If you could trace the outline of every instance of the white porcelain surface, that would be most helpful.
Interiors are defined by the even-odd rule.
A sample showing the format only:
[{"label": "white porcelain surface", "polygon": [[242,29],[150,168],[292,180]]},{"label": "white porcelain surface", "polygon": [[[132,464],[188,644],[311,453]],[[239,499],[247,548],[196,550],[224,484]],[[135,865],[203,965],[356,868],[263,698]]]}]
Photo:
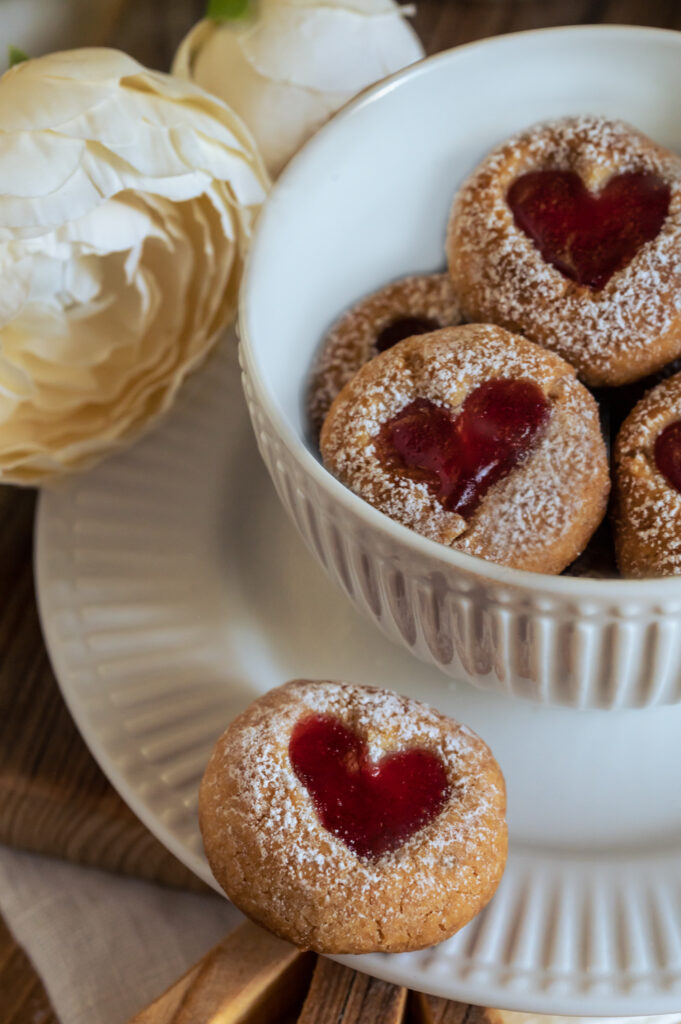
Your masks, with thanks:
[{"label": "white porcelain surface", "polygon": [[292,677],[335,678],[385,686],[430,702],[475,728],[491,745],[507,777],[511,854],[501,887],[487,910],[453,939],[421,954],[361,957],[360,968],[420,989],[479,1003],[561,1014],[639,1014],[679,1010],[681,993],[681,708],[601,712],[545,707],[454,683],[388,641],[342,597],[307,551],[281,509],[256,451],[239,382],[234,339],[229,337],[206,367],[187,382],[177,409],[162,428],[128,452],[40,497],[36,538],[37,589],[44,632],[57,678],[77,723],[105,772],[143,822],[187,865],[210,883],[196,819],[198,784],[213,741],[234,715],[259,693]]},{"label": "white porcelain surface", "polygon": [[505,569],[446,549],[394,523],[349,492],[323,470],[306,438],[303,402],[304,384],[314,351],[330,322],[360,296],[402,273],[442,268],[445,226],[452,197],[459,183],[492,146],[520,127],[554,116],[590,112],[625,118],[680,153],[681,33],[618,27],[577,27],[494,38],[442,54],[396,77],[355,103],[318,134],[286,170],[263,211],[242,290],[241,333],[246,388],[259,446],[283,502],[310,548],[358,609],[388,635],[456,679],[549,704],[611,708],[672,704],[681,701],[681,579],[634,581],[555,578]]}]

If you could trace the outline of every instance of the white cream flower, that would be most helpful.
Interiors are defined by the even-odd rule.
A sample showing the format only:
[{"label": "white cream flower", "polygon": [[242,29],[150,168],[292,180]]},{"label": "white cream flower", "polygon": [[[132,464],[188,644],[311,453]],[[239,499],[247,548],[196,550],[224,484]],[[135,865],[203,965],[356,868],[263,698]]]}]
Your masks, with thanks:
[{"label": "white cream flower", "polygon": [[181,43],[173,64],[173,73],[197,83],[226,101],[242,118],[252,132],[271,175],[276,176],[291,156],[333,113],[364,88],[423,57],[423,50],[417,36],[404,18],[405,11],[392,0],[256,0],[250,17],[222,22],[204,20],[198,23]]},{"label": "white cream flower", "polygon": [[267,177],[247,129],[223,103],[192,84],[144,68],[130,57],[113,50],[94,49],[65,52],[22,63],[0,80],[0,482],[32,484],[85,465],[137,435],[168,408],[184,376],[203,357],[234,311],[244,246],[267,187]]}]

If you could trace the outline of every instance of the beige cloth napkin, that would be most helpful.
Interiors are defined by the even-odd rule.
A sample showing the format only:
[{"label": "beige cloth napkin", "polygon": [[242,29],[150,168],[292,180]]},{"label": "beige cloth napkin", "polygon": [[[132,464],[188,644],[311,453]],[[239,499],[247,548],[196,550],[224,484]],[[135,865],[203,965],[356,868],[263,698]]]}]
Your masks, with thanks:
[{"label": "beige cloth napkin", "polygon": [[62,1024],[122,1024],[159,995],[243,918],[233,906],[218,896],[189,894],[0,847],[0,911],[13,935],[32,960]]}]

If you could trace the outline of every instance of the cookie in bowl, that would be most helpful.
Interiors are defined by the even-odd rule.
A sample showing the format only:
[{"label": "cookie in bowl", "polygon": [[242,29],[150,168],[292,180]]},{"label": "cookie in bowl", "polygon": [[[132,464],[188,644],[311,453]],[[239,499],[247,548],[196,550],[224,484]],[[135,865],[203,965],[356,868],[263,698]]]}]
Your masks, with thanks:
[{"label": "cookie in bowl", "polygon": [[495,322],[557,352],[576,367],[582,380],[590,386],[618,386],[651,374],[681,353],[681,159],[627,124],[593,116],[580,116],[534,126],[502,144],[470,175],[454,200],[448,227],[447,251],[452,282],[467,320]]},{"label": "cookie in bowl", "polygon": [[448,274],[411,275],[387,285],[356,304],[334,324],[324,339],[314,364],[308,390],[308,416],[314,438],[318,439],[324,419],[335,397],[358,369],[377,354],[386,350],[405,338],[461,323],[460,306],[454,294]]},{"label": "cookie in bowl", "polygon": [[395,520],[442,544],[501,564],[544,573],[560,573],[579,555],[604,516],[609,490],[609,473],[596,402],[576,377],[574,369],[557,355],[493,325],[472,324],[449,328],[405,340],[365,365],[340,392],[327,416],[320,439],[323,464],[348,488]]},{"label": "cookie in bowl", "polygon": [[615,487],[614,518],[616,555],[621,574],[630,577],[654,577],[681,574],[681,373],[677,373],[648,392],[624,421],[616,440],[614,456],[614,483]]},{"label": "cookie in bowl", "polygon": [[297,680],[271,691],[251,704],[218,741],[204,774],[198,809],[205,850],[216,879],[239,909],[266,928],[300,947],[326,953],[402,952],[426,947],[453,935],[487,904],[502,877],[507,851],[504,778],[488,747],[470,730],[425,705],[387,691],[341,683]]}]

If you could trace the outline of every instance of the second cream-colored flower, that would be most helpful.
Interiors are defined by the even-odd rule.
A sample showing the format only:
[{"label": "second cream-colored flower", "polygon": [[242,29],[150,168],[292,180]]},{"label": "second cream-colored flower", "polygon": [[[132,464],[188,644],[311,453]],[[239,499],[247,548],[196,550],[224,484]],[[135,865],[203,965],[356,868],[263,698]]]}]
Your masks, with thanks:
[{"label": "second cream-colored flower", "polygon": [[252,131],[271,175],[276,176],[299,147],[340,107],[366,87],[423,57],[424,52],[417,36],[404,16],[411,10],[388,0],[254,0],[248,17],[220,23],[206,19],[196,24],[180,45],[173,64],[173,73],[199,84],[231,105]]}]

